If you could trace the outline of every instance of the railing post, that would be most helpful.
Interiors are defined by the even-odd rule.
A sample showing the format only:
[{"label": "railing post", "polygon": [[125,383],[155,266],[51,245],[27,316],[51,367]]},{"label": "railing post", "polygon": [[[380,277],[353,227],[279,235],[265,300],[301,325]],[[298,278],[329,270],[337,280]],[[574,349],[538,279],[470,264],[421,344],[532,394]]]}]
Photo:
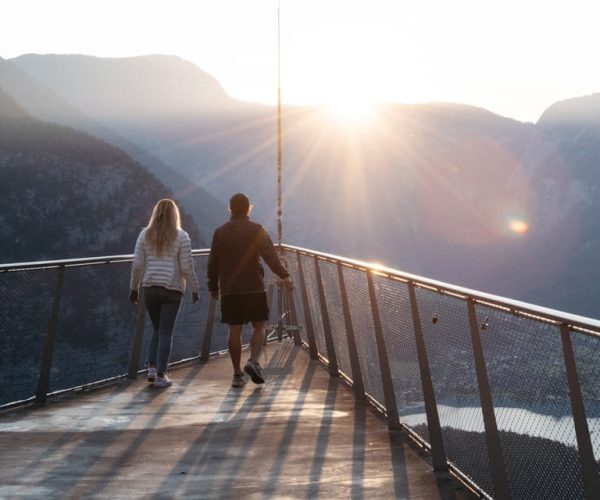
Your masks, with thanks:
[{"label": "railing post", "polygon": [[352,321],[347,293],[345,283],[342,264],[338,260],[337,266],[343,314],[350,360],[352,375],[353,388],[355,392],[355,398],[358,400],[365,400],[365,391],[362,376],[355,336]]},{"label": "railing post", "polygon": [[335,346],[333,341],[331,327],[328,312],[322,277],[320,269],[319,258],[314,255],[314,261],[319,297],[322,318],[325,341],[328,359],[328,365],[330,376],[335,377],[339,376],[338,364],[335,350]]},{"label": "railing post", "polygon": [[47,333],[42,355],[42,360],[35,399],[35,403],[39,405],[45,404],[47,394],[49,389],[50,377],[52,363],[56,337],[64,277],[65,267],[62,265],[57,268],[57,278],[50,317],[49,320]]},{"label": "railing post", "polygon": [[277,287],[277,308],[278,310],[277,315],[278,319],[277,324],[277,337],[279,342],[281,342],[283,337],[283,317],[282,319],[284,309],[283,298],[283,293],[282,280],[278,278]]},{"label": "railing post", "polygon": [[200,361],[209,361],[211,343],[212,339],[212,335],[214,324],[215,313],[217,301],[215,298],[211,297],[210,299],[208,312],[201,352]]},{"label": "railing post", "polygon": [[297,346],[301,345],[300,324],[299,326],[293,291],[294,290],[287,290],[288,302],[290,310],[290,319],[291,325],[294,329],[293,332],[294,344]]},{"label": "railing post", "polygon": [[[301,345],[301,338],[299,332],[299,327],[296,312],[293,291],[282,285],[282,290],[286,314],[286,329],[288,338],[294,337],[294,344],[298,346]],[[282,252],[282,259],[285,269],[289,271],[290,266],[289,265],[287,251],[284,247],[280,247]]]},{"label": "railing post", "polygon": [[415,286],[413,282],[408,282],[408,287],[417,352],[425,406],[427,418],[427,424],[431,447],[431,452],[434,471],[443,471],[448,470],[448,466],[446,454],[442,436],[434,390],[431,378],[431,373],[420,318],[415,290]]},{"label": "railing post", "polygon": [[318,349],[316,343],[312,320],[312,316],[309,303],[301,257],[300,253],[296,253],[299,275],[302,299],[309,347],[310,355],[311,359],[318,359]]},{"label": "railing post", "polygon": [[387,353],[375,290],[373,279],[371,271],[366,270],[370,301],[372,312],[372,316],[377,347],[381,373],[383,389],[389,429],[397,429],[401,428],[399,420],[398,412],[392,376]]},{"label": "railing post", "polygon": [[133,340],[128,375],[128,379],[135,379],[137,378],[139,366],[145,326],[145,308],[143,300],[140,298],[138,305],[136,325]]},{"label": "railing post", "polygon": [[589,499],[596,498],[600,498],[600,481],[596,464],[587,421],[584,404],[579,381],[568,325],[562,322],[560,329],[564,358],[572,411],[584,484],[585,498]]},{"label": "railing post", "polygon": [[[271,318],[271,314],[273,303],[273,294],[274,286],[272,280],[270,280],[270,281],[267,288],[267,305],[269,312],[269,321]],[[268,343],[268,335],[265,335],[264,341],[264,345],[265,347]],[[270,320],[269,322],[269,328],[271,327]]]},{"label": "railing post", "polygon": [[488,454],[492,475],[492,479],[495,492],[494,497],[501,500],[510,498],[507,475],[494,410],[490,384],[485,363],[475,308],[475,301],[471,298],[467,298],[467,304],[473,351],[483,417]]}]

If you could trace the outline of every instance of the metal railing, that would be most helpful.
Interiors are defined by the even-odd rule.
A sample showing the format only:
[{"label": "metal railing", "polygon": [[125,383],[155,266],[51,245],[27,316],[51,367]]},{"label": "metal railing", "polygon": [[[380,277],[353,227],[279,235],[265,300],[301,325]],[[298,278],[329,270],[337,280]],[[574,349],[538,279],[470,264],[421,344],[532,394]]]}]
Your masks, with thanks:
[{"label": "metal railing", "polygon": [[403,428],[431,454],[434,470],[449,470],[486,498],[600,498],[600,322],[459,287],[359,261],[285,245],[284,254],[297,285],[294,295],[303,339],[313,357],[328,365],[331,376],[341,376],[352,383],[357,399],[367,399],[385,413],[390,429]]},{"label": "metal railing", "polygon": [[[151,327],[141,303],[137,308],[129,303],[128,294],[132,255],[0,265],[0,289],[3,299],[0,303],[0,355],[3,361],[0,365],[0,409],[33,401],[42,405],[48,396],[69,390],[88,387],[124,377],[135,378],[144,367],[144,358]],[[199,303],[191,304],[188,290],[183,300],[174,333],[171,365],[194,359],[208,360],[210,354],[227,349],[226,330],[216,321],[215,304],[206,293],[201,293]],[[201,284],[206,283],[206,262],[208,250],[193,251],[196,273]]]},{"label": "metal railing", "polygon": [[[457,287],[363,262],[284,245],[282,253],[297,286],[288,294],[270,280],[267,290],[277,337],[287,334],[306,347],[311,357],[323,361],[333,377],[340,377],[351,384],[358,400],[369,401],[385,414],[390,429],[403,429],[431,455],[434,470],[449,470],[486,498],[600,498],[598,473],[600,457],[600,322]],[[125,377],[136,377],[141,370],[150,328],[142,307],[133,307],[128,301],[131,255],[98,258],[1,265],[0,342],[0,408],[31,401],[42,404],[49,395]],[[202,293],[198,304],[191,305],[186,295],[177,321],[171,359],[174,364],[194,359],[208,359],[209,353],[226,349],[226,329],[215,321],[215,302]],[[205,283],[207,250],[193,251],[199,283]]]}]

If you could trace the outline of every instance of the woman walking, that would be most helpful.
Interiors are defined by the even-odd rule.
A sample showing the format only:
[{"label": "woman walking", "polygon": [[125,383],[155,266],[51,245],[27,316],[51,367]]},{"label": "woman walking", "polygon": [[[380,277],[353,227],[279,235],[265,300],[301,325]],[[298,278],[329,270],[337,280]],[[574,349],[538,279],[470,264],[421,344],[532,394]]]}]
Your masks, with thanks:
[{"label": "woman walking", "polygon": [[137,304],[139,287],[142,286],[142,297],[153,326],[153,333],[150,341],[147,361],[149,382],[153,382],[154,387],[169,387],[172,383],[166,373],[171,350],[173,330],[187,281],[192,289],[192,304],[198,301],[198,283],[194,270],[189,234],[181,229],[180,214],[176,203],[169,199],[162,199],[155,205],[147,227],[142,230],[136,242],[130,282],[130,302]]}]

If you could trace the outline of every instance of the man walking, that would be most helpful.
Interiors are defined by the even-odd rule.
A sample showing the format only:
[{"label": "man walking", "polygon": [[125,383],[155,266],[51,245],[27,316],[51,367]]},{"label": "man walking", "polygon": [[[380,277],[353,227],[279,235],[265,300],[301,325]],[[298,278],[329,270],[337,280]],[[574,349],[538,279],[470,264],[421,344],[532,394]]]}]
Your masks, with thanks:
[{"label": "man walking", "polygon": [[249,198],[245,194],[237,193],[231,197],[229,205],[231,216],[230,221],[216,229],[213,236],[207,269],[208,287],[212,297],[218,299],[221,295],[221,321],[229,326],[228,345],[234,371],[232,387],[242,387],[245,382],[241,368],[242,328],[245,323],[251,322],[253,329],[250,344],[250,357],[244,369],[255,384],[263,384],[264,380],[258,360],[265,338],[265,329],[269,314],[264,284],[264,270],[259,260],[259,255],[274,273],[281,278],[288,289],[293,287],[287,271],[282,265],[272,242],[266,231],[260,224],[250,221],[249,214],[251,207]]}]

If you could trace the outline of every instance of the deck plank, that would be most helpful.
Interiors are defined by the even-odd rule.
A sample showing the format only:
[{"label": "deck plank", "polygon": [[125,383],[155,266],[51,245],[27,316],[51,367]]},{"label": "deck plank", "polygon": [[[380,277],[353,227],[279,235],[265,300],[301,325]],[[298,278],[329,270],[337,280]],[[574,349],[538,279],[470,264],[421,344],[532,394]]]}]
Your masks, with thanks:
[{"label": "deck plank", "polygon": [[143,380],[127,381],[105,388],[58,398],[42,408],[24,408],[0,414],[0,497],[89,498],[357,498],[463,499],[473,497],[453,479],[436,477],[428,460],[400,432],[390,433],[383,418],[370,407],[356,402],[350,389],[339,380],[330,378],[325,368],[289,341],[269,345],[261,361],[267,381],[262,387],[249,382],[241,389],[230,388],[231,364],[225,355],[203,364],[197,363],[171,371],[174,386],[167,389],[153,389]]}]

